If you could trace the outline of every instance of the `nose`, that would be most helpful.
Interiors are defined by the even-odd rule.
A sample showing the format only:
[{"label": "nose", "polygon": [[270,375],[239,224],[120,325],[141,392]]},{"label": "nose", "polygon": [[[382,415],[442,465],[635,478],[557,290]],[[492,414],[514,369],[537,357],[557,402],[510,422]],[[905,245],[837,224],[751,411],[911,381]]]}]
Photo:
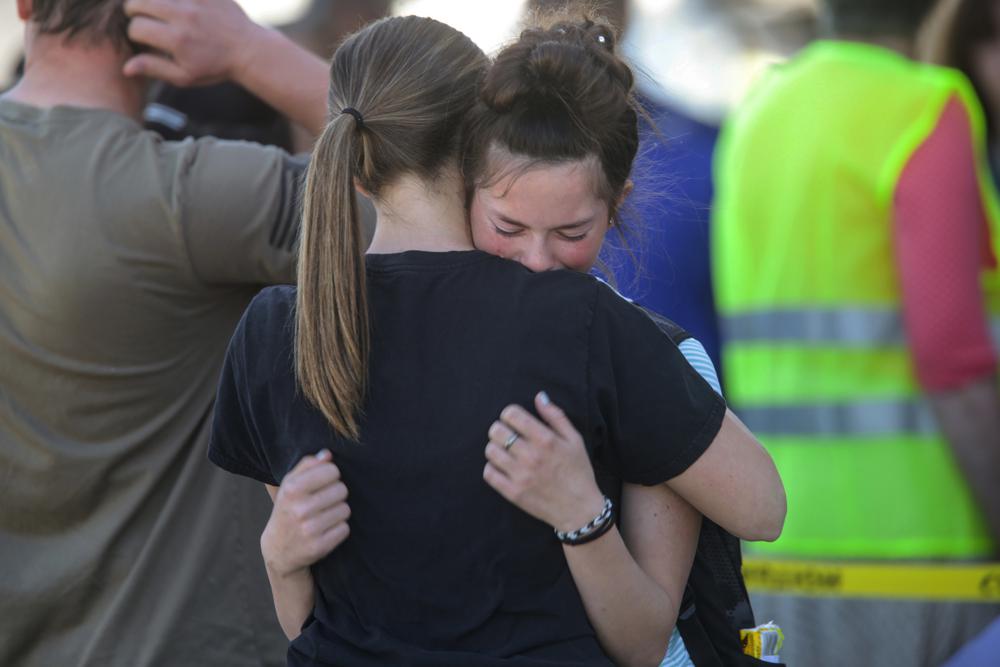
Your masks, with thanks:
[{"label": "nose", "polygon": [[542,243],[534,245],[523,253],[520,258],[520,262],[529,269],[534,272],[539,272],[551,270],[559,268],[557,263]]}]

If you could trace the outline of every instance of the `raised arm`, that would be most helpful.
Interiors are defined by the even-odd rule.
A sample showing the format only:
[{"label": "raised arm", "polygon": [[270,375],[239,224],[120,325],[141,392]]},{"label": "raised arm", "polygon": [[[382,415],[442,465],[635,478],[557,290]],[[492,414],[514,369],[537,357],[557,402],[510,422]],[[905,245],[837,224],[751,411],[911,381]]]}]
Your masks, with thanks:
[{"label": "raised arm", "polygon": [[177,86],[206,85],[226,80],[239,84],[312,133],[318,135],[326,123],[327,111],[326,104],[329,76],[328,64],[277,31],[254,23],[234,0],[128,0],[124,8],[130,19],[129,38],[138,44],[154,50],[138,54],[125,63],[124,72],[127,76],[145,76],[163,80]]}]

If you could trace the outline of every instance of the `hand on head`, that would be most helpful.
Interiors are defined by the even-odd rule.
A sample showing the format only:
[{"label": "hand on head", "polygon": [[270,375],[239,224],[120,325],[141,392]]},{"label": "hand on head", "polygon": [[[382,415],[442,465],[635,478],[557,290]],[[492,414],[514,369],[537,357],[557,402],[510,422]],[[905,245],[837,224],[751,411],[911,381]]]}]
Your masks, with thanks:
[{"label": "hand on head", "polygon": [[222,81],[238,79],[252,48],[252,35],[263,28],[254,23],[234,0],[127,0],[124,7],[130,19],[128,37],[140,46],[151,48],[152,52],[139,53],[127,61],[123,69],[125,76],[144,76],[163,80],[178,86],[208,85]]},{"label": "hand on head", "polygon": [[274,497],[274,506],[269,520],[261,538],[262,553],[271,570],[286,576],[306,568],[327,555],[348,537],[350,509],[346,501],[348,495],[347,488],[341,480],[339,468],[333,464],[329,450],[323,450],[316,455],[304,457],[284,478]]}]

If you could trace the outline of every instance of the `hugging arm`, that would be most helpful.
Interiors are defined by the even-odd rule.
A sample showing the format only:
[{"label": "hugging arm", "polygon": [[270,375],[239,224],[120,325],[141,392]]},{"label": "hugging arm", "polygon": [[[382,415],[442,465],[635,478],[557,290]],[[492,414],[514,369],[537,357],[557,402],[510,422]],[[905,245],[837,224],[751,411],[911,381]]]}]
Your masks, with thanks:
[{"label": "hugging arm", "polygon": [[[598,539],[585,544],[562,547],[588,616],[604,649],[618,665],[658,665],[664,657],[693,559],[701,517],[665,486],[643,487],[625,484],[620,520],[621,532],[615,527]],[[545,424],[518,406],[509,406],[490,430],[484,479],[504,497],[528,513],[564,532],[580,528],[600,512],[603,502],[583,440],[562,411],[544,398],[538,397],[535,405]],[[514,431],[520,435],[509,448],[503,447]]]},{"label": "hugging arm", "polygon": [[329,451],[324,450],[317,455],[304,457],[283,480],[280,487],[266,486],[275,505],[261,538],[261,547],[280,625],[290,641],[298,636],[314,605],[314,582],[310,566],[328,554],[347,538],[349,531],[347,520],[350,516],[346,487],[340,480],[339,470],[330,461]]},{"label": "hugging arm", "polygon": [[701,513],[735,536],[745,540],[773,541],[780,535],[787,508],[784,487],[772,459],[757,439],[728,408],[721,427],[707,450],[682,473],[669,480],[666,484]]}]

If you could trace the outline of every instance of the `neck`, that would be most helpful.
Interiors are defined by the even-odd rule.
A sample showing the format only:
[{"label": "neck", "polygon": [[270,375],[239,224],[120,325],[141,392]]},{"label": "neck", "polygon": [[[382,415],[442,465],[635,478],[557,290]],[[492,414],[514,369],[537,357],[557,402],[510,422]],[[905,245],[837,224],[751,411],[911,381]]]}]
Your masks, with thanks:
[{"label": "neck", "polygon": [[456,169],[452,169],[433,181],[427,181],[407,174],[385,189],[375,205],[377,216],[376,230],[368,252],[376,254],[396,253],[411,250],[441,252],[473,249],[472,241],[464,204],[462,182]]},{"label": "neck", "polygon": [[122,74],[122,67],[131,54],[121,52],[108,42],[92,43],[82,36],[69,41],[62,35],[38,34],[29,24],[26,34],[26,55],[24,77],[4,96],[11,100],[37,107],[71,106],[112,110],[140,121],[145,99],[145,82],[127,78]]}]

